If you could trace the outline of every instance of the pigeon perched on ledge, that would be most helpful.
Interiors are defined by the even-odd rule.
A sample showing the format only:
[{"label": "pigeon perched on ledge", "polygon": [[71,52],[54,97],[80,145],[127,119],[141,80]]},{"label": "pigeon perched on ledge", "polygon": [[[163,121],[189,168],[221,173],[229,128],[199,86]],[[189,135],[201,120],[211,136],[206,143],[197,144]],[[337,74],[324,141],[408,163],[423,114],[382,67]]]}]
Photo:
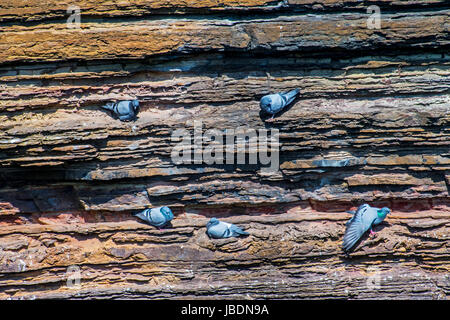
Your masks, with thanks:
[{"label": "pigeon perched on ledge", "polygon": [[345,252],[349,252],[363,235],[366,231],[370,229],[370,235],[377,234],[372,231],[373,226],[380,224],[386,217],[390,213],[390,209],[386,207],[381,208],[381,209],[373,207],[367,204],[363,204],[353,213],[353,217],[346,223],[346,229],[343,241],[343,249]]},{"label": "pigeon perched on ledge", "polygon": [[260,105],[261,109],[267,113],[272,115],[273,120],[274,115],[279,112],[294,101],[296,97],[300,91],[299,89],[295,89],[290,91],[282,93],[271,94],[263,96],[260,101]]},{"label": "pigeon perched on ledge", "polygon": [[112,115],[122,121],[130,121],[135,119],[139,110],[139,101],[137,100],[127,100],[125,101],[124,101],[108,103],[105,105],[101,108],[111,111]]},{"label": "pigeon perched on ledge", "polygon": [[139,218],[153,226],[158,227],[156,228],[161,228],[167,225],[174,217],[174,216],[170,208],[169,208],[165,206],[156,208],[146,209],[134,215]]},{"label": "pigeon perched on ledge", "polygon": [[206,226],[207,230],[206,233],[210,238],[219,239],[224,238],[244,236],[248,236],[250,234],[244,231],[240,228],[233,224],[221,221],[216,218],[211,218],[209,222],[208,222]]}]

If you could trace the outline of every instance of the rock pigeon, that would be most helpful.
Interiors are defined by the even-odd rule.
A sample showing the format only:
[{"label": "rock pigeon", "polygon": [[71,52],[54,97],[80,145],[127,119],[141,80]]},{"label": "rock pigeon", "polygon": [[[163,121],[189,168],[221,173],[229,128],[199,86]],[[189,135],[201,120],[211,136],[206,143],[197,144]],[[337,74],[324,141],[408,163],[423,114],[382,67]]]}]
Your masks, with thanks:
[{"label": "rock pigeon", "polygon": [[170,208],[169,208],[165,206],[161,207],[148,209],[146,209],[141,212],[134,215],[135,216],[143,220],[153,226],[158,227],[156,228],[161,228],[168,224],[174,217],[174,216]]},{"label": "rock pigeon", "polygon": [[206,226],[207,230],[206,232],[210,238],[214,238],[216,239],[233,237],[246,236],[250,234],[244,231],[240,228],[233,224],[221,221],[216,218],[211,218],[209,222],[208,222]]},{"label": "rock pigeon", "polygon": [[390,212],[390,209],[386,207],[381,208],[381,209],[369,206],[368,204],[363,204],[355,211],[353,216],[346,224],[346,229],[343,241],[343,248],[345,252],[349,252],[363,235],[366,231],[370,229],[370,235],[376,234],[372,231],[372,227],[376,225],[380,224]]},{"label": "rock pigeon", "polygon": [[137,100],[130,100],[132,101],[126,100],[128,101],[122,101],[118,102],[108,103],[101,108],[111,111],[113,115],[122,121],[128,121],[133,120],[136,118],[137,114],[139,111],[139,101]]},{"label": "rock pigeon", "polygon": [[288,105],[292,103],[300,91],[299,89],[295,89],[290,91],[282,93],[271,94],[263,96],[260,101],[260,105],[261,109],[267,113],[271,114],[273,120],[274,115],[279,112]]}]

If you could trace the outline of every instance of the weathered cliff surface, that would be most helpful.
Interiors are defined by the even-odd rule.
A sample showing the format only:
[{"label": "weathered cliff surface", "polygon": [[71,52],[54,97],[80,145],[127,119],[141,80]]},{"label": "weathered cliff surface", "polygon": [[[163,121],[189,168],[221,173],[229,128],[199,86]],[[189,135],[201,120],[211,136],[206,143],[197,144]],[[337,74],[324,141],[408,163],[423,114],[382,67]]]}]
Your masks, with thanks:
[{"label": "weathered cliff surface", "polygon": [[[34,1],[2,1],[0,14],[0,298],[393,298],[448,298],[450,290],[450,196],[450,67],[449,5],[444,1],[224,1],[80,1],[81,29],[67,27],[69,1],[47,1],[48,7]],[[175,164],[170,155],[177,142],[171,138],[174,131],[181,128],[194,135],[194,120],[201,121],[202,129],[279,129],[279,172],[264,172],[259,165]],[[364,202],[393,209],[374,239],[365,237],[348,258],[340,249],[349,209]],[[259,98],[266,93],[300,87],[301,96],[294,105],[272,122],[266,122],[260,113]],[[176,215],[171,229],[158,230],[137,221],[131,214],[137,210],[158,205],[170,205]],[[244,239],[208,240],[204,226],[212,215],[245,227],[252,235]],[[109,100],[138,98],[142,109],[136,122],[120,122],[98,107]],[[373,3],[381,8],[381,29],[368,29],[366,8]],[[73,265],[81,277],[80,286],[67,286]]]}]

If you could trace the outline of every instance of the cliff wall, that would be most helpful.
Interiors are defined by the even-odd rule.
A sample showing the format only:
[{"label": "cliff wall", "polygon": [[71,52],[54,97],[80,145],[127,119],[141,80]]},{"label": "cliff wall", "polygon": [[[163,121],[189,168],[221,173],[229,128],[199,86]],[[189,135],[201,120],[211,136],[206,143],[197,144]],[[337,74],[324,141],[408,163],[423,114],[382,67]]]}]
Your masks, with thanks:
[{"label": "cliff wall", "polygon": [[[70,1],[5,0],[0,6],[0,299],[47,298],[354,298],[448,299],[450,288],[450,147],[450,7],[445,0],[409,1],[304,0],[274,1],[254,0],[148,1],[77,1],[78,10]],[[177,143],[171,136],[179,128],[193,135],[197,120],[202,129],[279,129],[279,171],[264,172],[262,165],[175,164],[170,154]],[[365,237],[350,256],[343,255],[341,245],[349,210],[365,202],[393,209],[374,239]],[[264,94],[300,87],[301,94],[292,107],[269,123],[260,113],[259,100]],[[173,229],[157,230],[136,220],[131,213],[157,205],[169,205],[174,211]],[[252,234],[243,239],[209,240],[205,233],[205,223],[213,216],[238,224]],[[141,110],[135,122],[117,121],[99,106],[116,99],[140,99]],[[368,29],[368,6],[377,5],[381,13],[380,28]]]}]

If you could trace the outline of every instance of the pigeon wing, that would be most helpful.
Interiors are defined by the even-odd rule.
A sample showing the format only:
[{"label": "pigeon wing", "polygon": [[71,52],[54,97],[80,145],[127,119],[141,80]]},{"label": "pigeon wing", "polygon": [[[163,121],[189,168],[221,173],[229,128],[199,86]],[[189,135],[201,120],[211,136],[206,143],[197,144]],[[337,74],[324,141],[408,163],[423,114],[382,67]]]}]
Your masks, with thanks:
[{"label": "pigeon wing", "polygon": [[222,222],[226,227],[225,233],[224,233],[223,237],[237,237],[241,235],[250,235],[248,234],[250,233],[246,232],[239,227],[235,225],[230,223]]},{"label": "pigeon wing", "polygon": [[379,220],[378,216],[378,212],[379,208],[371,207],[367,210],[367,211],[365,215],[363,217],[363,224],[366,231],[370,228],[371,228],[373,224],[375,224],[376,221]]},{"label": "pigeon wing", "polygon": [[134,114],[133,108],[131,102],[129,101],[122,101],[118,103],[116,108],[116,112],[118,116],[129,116],[133,114]]},{"label": "pigeon wing", "polygon": [[346,229],[343,241],[343,247],[344,251],[348,252],[358,241],[366,231],[367,231],[374,219],[371,221],[370,225],[367,226],[368,219],[366,215],[371,209],[369,205],[366,204],[359,207],[356,211],[353,217],[348,221],[346,225]]},{"label": "pigeon wing", "polygon": [[119,119],[122,121],[132,120],[133,118],[133,116],[131,115],[121,115],[123,116],[119,116]]},{"label": "pigeon wing", "polygon": [[348,226],[355,217],[356,212],[358,212],[360,210],[366,210],[370,208],[371,207],[367,204],[362,204],[364,205],[360,205],[356,210],[352,210],[346,211],[354,216],[351,217],[353,218],[351,218],[347,221],[346,226]]},{"label": "pigeon wing", "polygon": [[229,237],[228,235],[227,237],[228,228],[227,224],[223,222],[220,221],[219,223],[210,227],[207,231],[210,236],[217,239],[222,238]]},{"label": "pigeon wing", "polygon": [[150,213],[150,220],[152,225],[157,226],[157,227],[162,226],[167,222],[165,217],[162,213],[158,207],[158,209],[154,208],[156,209],[152,209]]}]

